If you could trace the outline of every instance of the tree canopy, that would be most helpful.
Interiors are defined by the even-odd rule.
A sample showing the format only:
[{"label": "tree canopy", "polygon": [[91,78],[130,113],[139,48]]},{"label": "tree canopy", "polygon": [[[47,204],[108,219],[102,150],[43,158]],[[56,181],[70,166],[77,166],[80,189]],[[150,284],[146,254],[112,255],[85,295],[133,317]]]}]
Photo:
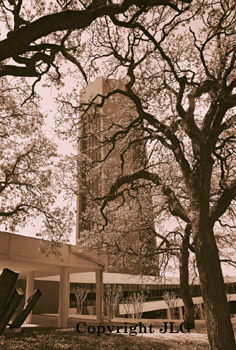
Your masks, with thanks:
[{"label": "tree canopy", "polygon": [[[235,172],[235,137],[236,73],[235,69],[236,5],[234,0],[192,0],[186,1],[130,0],[116,1],[95,0],[91,1],[56,1],[48,5],[43,2],[38,2],[28,9],[24,1],[1,1],[1,13],[8,32],[7,37],[0,42],[1,75],[35,77],[37,82],[46,74],[51,83],[58,83],[65,73],[61,67],[65,60],[74,64],[78,69],[74,76],[78,82],[73,93],[59,97],[63,111],[58,125],[65,137],[77,138],[78,116],[85,118],[92,111],[101,109],[107,101],[119,97],[129,101],[129,112],[123,103],[124,113],[132,115],[127,126],[111,121],[109,126],[109,137],[96,137],[104,151],[101,160],[91,163],[97,165],[108,162],[122,139],[128,143],[122,148],[118,172],[111,182],[109,190],[96,198],[101,207],[101,211],[106,227],[106,211],[110,203],[139,188],[139,184],[151,186],[159,191],[159,195],[165,200],[170,215],[178,219],[193,243],[202,290],[209,340],[212,349],[234,349],[235,343],[228,308],[215,234],[218,223],[228,224],[234,228],[236,183]],[[124,85],[93,97],[90,101],[78,103],[78,85],[89,82],[102,75],[108,79],[125,81]],[[151,151],[148,162],[140,163],[138,168],[124,173],[125,158],[131,146],[145,142]],[[129,135],[139,135],[136,140]],[[65,131],[65,123],[70,131]]]},{"label": "tree canopy", "polygon": [[[1,15],[7,30],[7,38],[0,41],[0,60],[3,64],[0,72],[0,76],[8,75],[34,77],[39,77],[42,73],[39,67],[43,62],[46,66],[45,72],[56,65],[56,55],[59,53],[67,59],[75,64],[84,72],[80,64],[73,55],[73,48],[67,45],[69,36],[76,30],[76,35],[80,34],[83,30],[87,28],[98,18],[106,16],[113,16],[124,13],[134,5],[140,13],[145,13],[149,7],[159,7],[164,6],[171,9],[177,13],[181,13],[187,5],[191,3],[191,0],[168,1],[155,0],[148,0],[144,2],[139,0],[110,1],[105,0],[81,1],[56,1],[52,2],[39,1],[33,4],[29,4],[22,0],[17,1],[1,1]],[[6,60],[10,58],[13,58],[14,64],[8,64]],[[76,47],[79,48],[80,44],[79,42]]]},{"label": "tree canopy", "polygon": [[[30,222],[38,220],[36,224],[39,234],[44,234],[52,240],[56,242],[68,239],[69,234],[72,228],[71,223],[72,217],[66,203],[62,205],[58,203],[58,199],[61,189],[56,177],[57,151],[57,145],[46,137],[43,130],[44,123],[44,119],[38,106],[38,101],[30,102],[21,107],[21,101],[27,97],[27,89],[31,89],[28,85],[21,81],[20,87],[13,85],[3,77],[0,82],[1,99],[0,128],[0,217],[1,230],[13,232],[17,231],[20,227],[24,228]],[[65,224],[69,228],[66,236],[64,229]]]},{"label": "tree canopy", "polygon": [[[231,329],[229,316],[222,317],[222,305],[227,305],[215,234],[217,222],[235,227],[235,197],[236,191],[235,164],[235,107],[236,103],[235,54],[235,3],[231,1],[205,2],[195,1],[181,13],[173,14],[173,9],[150,7],[143,13],[132,7],[125,14],[98,19],[90,29],[91,41],[87,45],[87,67],[96,74],[103,73],[106,78],[125,80],[125,86],[112,87],[109,92],[94,94],[89,102],[80,101],[80,105],[74,106],[68,104],[65,98],[60,99],[63,107],[77,112],[90,123],[89,111],[94,116],[94,110],[101,113],[108,100],[120,99],[124,114],[131,116],[129,125],[117,124],[111,117],[110,125],[105,127],[109,130],[108,136],[104,137],[95,136],[104,150],[100,160],[92,160],[92,164],[99,166],[101,162],[108,163],[117,148],[120,152],[119,171],[113,173],[112,185],[107,193],[96,197],[97,202],[100,202],[105,227],[108,223],[106,211],[112,201],[123,198],[139,188],[141,181],[159,190],[159,195],[165,198],[170,214],[178,219],[185,228],[185,234],[190,230],[204,299],[210,343],[213,348],[233,347],[232,333],[224,336],[228,343],[219,345],[216,328],[211,326],[215,321],[228,329]],[[124,172],[126,157],[131,147],[145,141],[151,150],[149,159],[137,169]],[[66,118],[72,124],[68,135],[73,133],[78,122],[76,118]],[[141,130],[144,136],[135,140],[130,136],[134,134],[140,135]],[[120,140],[126,141],[126,147],[120,148]],[[127,99],[130,107],[127,111]],[[221,305],[217,310],[216,303]]]}]

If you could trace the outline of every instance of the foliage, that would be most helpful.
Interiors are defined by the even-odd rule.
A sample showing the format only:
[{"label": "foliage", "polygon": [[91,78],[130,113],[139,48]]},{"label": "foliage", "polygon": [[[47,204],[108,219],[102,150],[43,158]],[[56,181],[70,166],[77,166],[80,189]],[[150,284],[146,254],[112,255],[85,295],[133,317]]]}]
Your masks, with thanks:
[{"label": "foliage", "polygon": [[66,204],[59,209],[57,202],[61,189],[56,177],[57,151],[56,145],[46,137],[43,130],[44,126],[44,119],[40,112],[37,101],[29,102],[21,107],[20,102],[26,95],[27,85],[20,84],[17,86],[2,78],[0,82],[1,97],[0,134],[0,190],[1,194],[0,205],[0,221],[1,227],[8,231],[14,232],[18,227],[24,227],[33,220],[37,220],[41,223],[38,228],[38,233],[45,234],[56,242],[67,238],[64,232],[64,226],[68,225],[68,235],[71,229],[71,218],[70,213]]},{"label": "foliage", "polygon": [[162,296],[168,306],[168,307],[170,311],[171,319],[175,319],[175,310],[178,303],[178,298],[175,292],[165,292]]},{"label": "foliage", "polygon": [[142,317],[143,309],[143,305],[145,300],[147,296],[143,291],[139,292],[133,293],[132,294],[122,300],[122,302],[124,305],[124,307],[128,316],[134,318],[141,319]]},{"label": "foliage", "polygon": [[111,319],[115,317],[116,310],[122,297],[123,292],[122,291],[122,287],[117,285],[111,284],[105,284],[104,289],[104,301],[106,308],[108,319]]},{"label": "foliage", "polygon": [[76,302],[77,314],[80,314],[81,316],[83,309],[83,304],[87,296],[88,292],[82,286],[78,285],[72,289],[71,292],[72,293],[74,294],[76,298]]}]

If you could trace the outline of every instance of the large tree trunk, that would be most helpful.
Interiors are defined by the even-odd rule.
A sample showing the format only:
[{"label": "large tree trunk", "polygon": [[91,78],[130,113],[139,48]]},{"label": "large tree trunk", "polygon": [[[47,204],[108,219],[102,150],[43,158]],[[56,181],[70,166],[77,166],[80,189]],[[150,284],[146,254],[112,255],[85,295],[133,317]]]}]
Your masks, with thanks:
[{"label": "large tree trunk", "polygon": [[213,232],[213,228],[206,225],[196,225],[193,229],[193,235],[195,238],[195,251],[201,286],[204,305],[206,323],[211,350],[235,350],[236,348],[232,325],[230,317],[230,313],[225,291],[225,287],[220,264],[218,251]]},{"label": "large tree trunk", "polygon": [[189,260],[189,242],[190,228],[188,224],[185,230],[185,235],[182,242],[181,252],[179,258],[179,262],[180,284],[180,292],[184,305],[184,321],[189,324],[189,328],[193,329],[195,328],[194,313],[194,304],[190,293],[189,282],[189,268],[188,264]]}]

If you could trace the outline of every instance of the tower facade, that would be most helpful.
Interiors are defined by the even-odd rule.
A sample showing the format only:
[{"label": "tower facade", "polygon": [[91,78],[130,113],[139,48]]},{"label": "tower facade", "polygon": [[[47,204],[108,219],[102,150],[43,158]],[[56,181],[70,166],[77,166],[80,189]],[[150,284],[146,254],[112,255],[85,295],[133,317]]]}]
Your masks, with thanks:
[{"label": "tower facade", "polygon": [[[86,232],[88,237],[93,236],[93,240],[105,245],[89,254],[103,253],[109,267],[109,271],[115,271],[120,273],[143,274],[156,274],[157,262],[151,258],[151,250],[155,251],[155,240],[153,236],[154,223],[151,190],[146,184],[137,183],[121,188],[121,193],[112,201],[108,203],[109,209],[103,213],[104,217],[100,225],[96,221],[96,203],[105,198],[116,181],[122,176],[130,175],[145,167],[147,160],[146,148],[144,134],[137,116],[136,109],[122,93],[110,94],[114,90],[123,88],[124,82],[110,79],[106,80],[101,77],[92,83],[80,92],[80,102],[79,143],[78,147],[79,157],[79,173],[77,209],[77,235],[80,239],[82,233]],[[135,128],[130,128],[130,123],[134,124]],[[144,257],[148,255],[149,259]]]}]

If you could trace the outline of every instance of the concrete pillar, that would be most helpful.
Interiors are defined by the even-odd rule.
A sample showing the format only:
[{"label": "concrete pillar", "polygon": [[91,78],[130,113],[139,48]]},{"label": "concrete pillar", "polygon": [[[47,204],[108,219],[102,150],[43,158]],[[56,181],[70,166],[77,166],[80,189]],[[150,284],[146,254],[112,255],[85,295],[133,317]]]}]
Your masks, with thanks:
[{"label": "concrete pillar", "polygon": [[205,319],[204,315],[204,311],[202,305],[203,304],[199,304],[199,316],[201,320],[204,320]]},{"label": "concrete pillar", "polygon": [[96,313],[97,321],[101,323],[104,317],[104,312],[103,293],[103,270],[101,269],[96,271]]},{"label": "concrete pillar", "polygon": [[69,312],[69,274],[66,267],[61,267],[60,277],[59,296],[59,306],[58,325],[60,327],[67,327],[68,316]]},{"label": "concrete pillar", "polygon": [[179,319],[183,320],[184,319],[183,314],[182,306],[180,306],[179,308],[178,306],[178,311]]},{"label": "concrete pillar", "polygon": [[[34,291],[34,273],[35,272],[31,271],[27,273],[26,287],[25,300],[25,304],[31,295]],[[29,324],[32,322],[32,310],[29,315],[27,317],[24,323]]]},{"label": "concrete pillar", "polygon": [[167,310],[166,308],[166,313],[167,319],[171,319],[171,313],[169,307]]}]

